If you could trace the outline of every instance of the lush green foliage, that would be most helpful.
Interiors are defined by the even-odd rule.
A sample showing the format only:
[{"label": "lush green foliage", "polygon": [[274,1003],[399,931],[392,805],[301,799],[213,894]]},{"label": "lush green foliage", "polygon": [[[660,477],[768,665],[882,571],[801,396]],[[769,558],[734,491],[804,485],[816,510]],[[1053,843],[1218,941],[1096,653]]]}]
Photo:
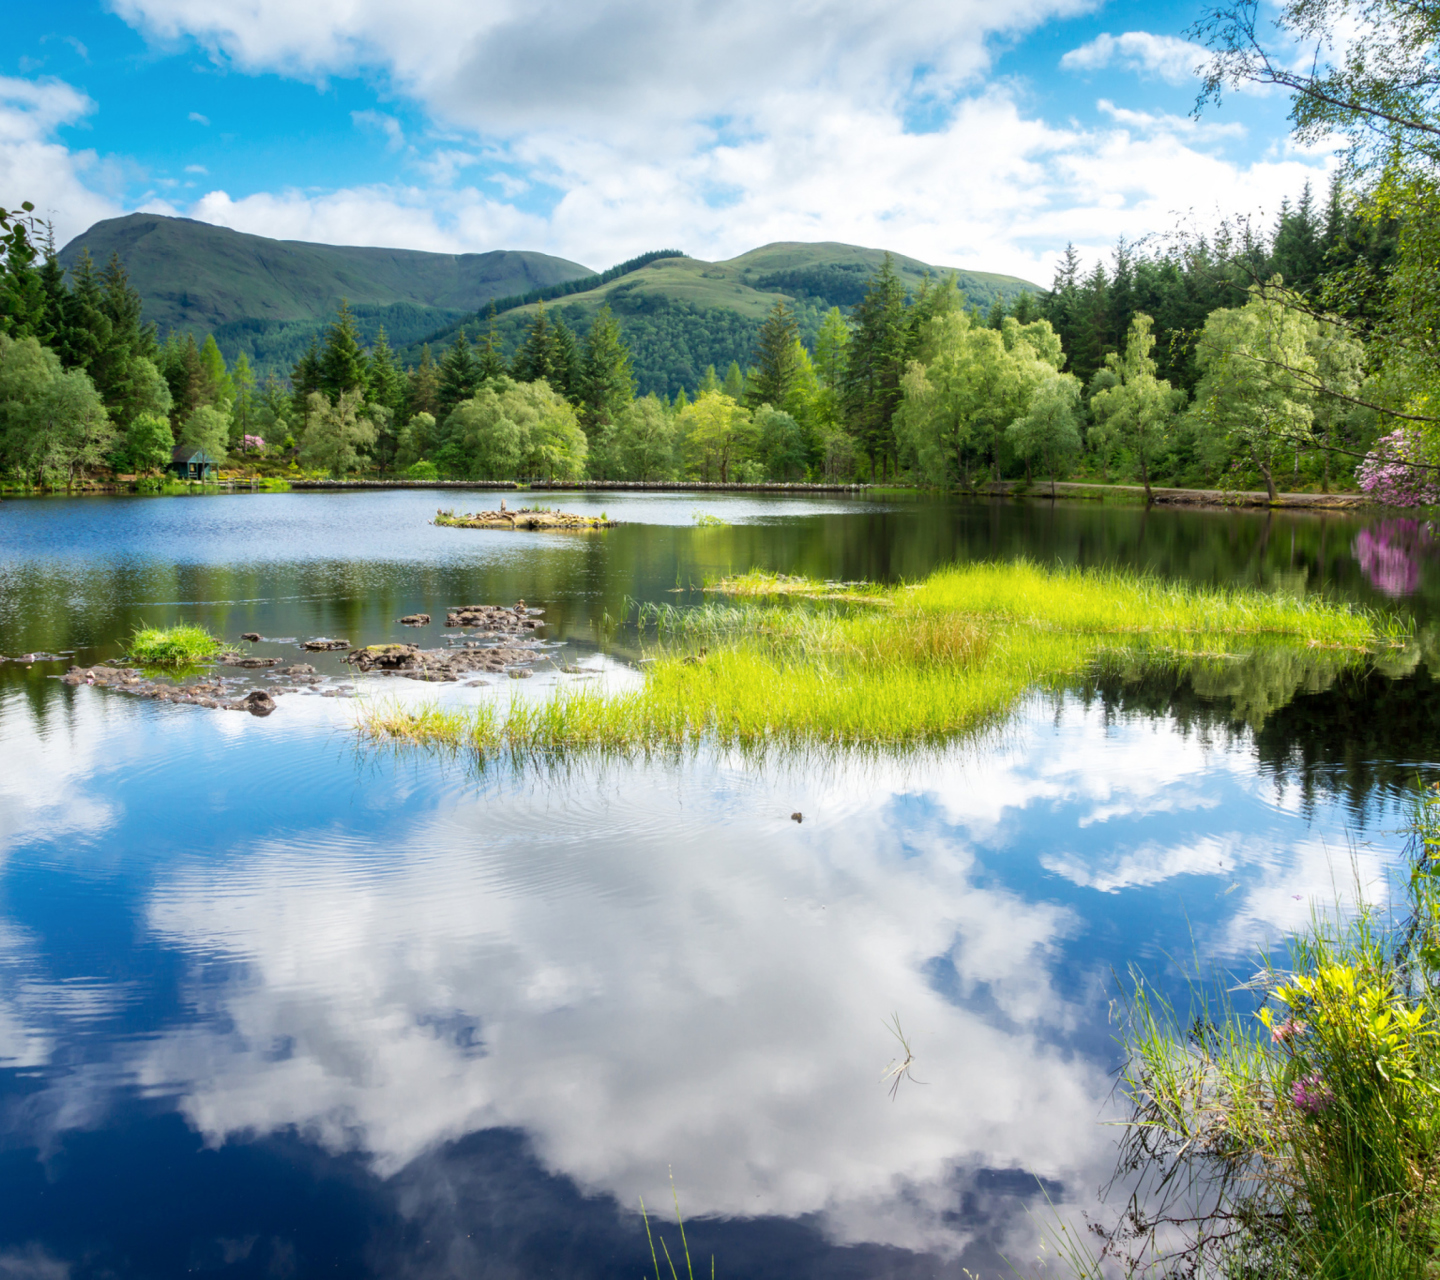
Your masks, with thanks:
[{"label": "lush green foliage", "polygon": [[1435,1190],[1440,1142],[1440,797],[1431,791],[1419,799],[1406,908],[1399,916],[1366,904],[1346,920],[1319,915],[1290,945],[1284,960],[1264,956],[1259,971],[1238,989],[1261,1002],[1254,1014],[1197,984],[1193,1007],[1182,1014],[1138,975],[1126,1027],[1124,1087],[1132,1106],[1122,1164],[1142,1177],[1124,1227],[1108,1243],[1110,1253],[1167,1271],[1315,1280],[1431,1276],[1440,1256]]},{"label": "lush green foliage", "polygon": [[183,624],[165,628],[137,627],[127,646],[127,658],[144,666],[183,667],[202,662],[215,657],[227,649],[226,644],[199,625]]},{"label": "lush green foliage", "polygon": [[970,565],[945,570],[912,587],[835,589],[824,583],[754,574],[716,584],[720,593],[772,603],[641,612],[640,623],[659,626],[663,643],[636,692],[608,694],[563,688],[548,698],[487,704],[475,712],[371,706],[362,714],[361,729],[373,738],[472,746],[483,751],[638,750],[684,747],[709,740],[752,748],[937,744],[996,721],[1030,688],[1073,679],[1103,655],[1162,661],[1214,662],[1216,653],[1260,645],[1327,646],[1353,660],[1388,632],[1386,623],[1342,607],[1258,593],[1195,588],[1127,574],[1055,570],[1019,563]]}]

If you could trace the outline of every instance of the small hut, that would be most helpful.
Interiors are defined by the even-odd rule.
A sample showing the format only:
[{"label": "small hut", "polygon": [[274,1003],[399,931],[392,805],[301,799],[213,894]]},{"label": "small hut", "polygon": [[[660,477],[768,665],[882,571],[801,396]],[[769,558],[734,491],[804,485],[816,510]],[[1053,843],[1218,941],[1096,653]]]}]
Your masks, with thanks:
[{"label": "small hut", "polygon": [[173,449],[169,470],[180,478],[185,480],[214,481],[218,479],[220,459],[203,448],[180,446]]}]

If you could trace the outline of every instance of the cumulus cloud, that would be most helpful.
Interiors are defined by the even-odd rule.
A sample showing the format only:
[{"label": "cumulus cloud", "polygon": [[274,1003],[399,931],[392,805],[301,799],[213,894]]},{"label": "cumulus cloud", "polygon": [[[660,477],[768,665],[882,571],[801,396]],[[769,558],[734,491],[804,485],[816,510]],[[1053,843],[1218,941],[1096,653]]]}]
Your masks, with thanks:
[{"label": "cumulus cloud", "polygon": [[160,39],[195,38],[235,66],[318,78],[376,67],[442,117],[484,132],[506,135],[544,127],[582,128],[612,136],[623,130],[653,148],[657,131],[690,119],[734,114],[749,118],[769,100],[802,90],[840,88],[856,99],[888,99],[907,91],[950,92],[988,66],[987,40],[1089,7],[1083,0],[1022,0],[1000,7],[981,0],[823,0],[801,7],[749,0],[718,6],[699,0],[618,0],[591,7],[551,0],[519,7],[496,0],[441,0],[399,7],[384,0],[325,0],[302,6],[279,0],[236,6],[217,0],[120,0],[115,9],[128,21]]},{"label": "cumulus cloud", "polygon": [[197,111],[191,111],[187,117],[190,122],[197,123],[203,126],[209,126],[211,122],[208,117]]},{"label": "cumulus cloud", "polygon": [[352,120],[357,126],[374,130],[384,135],[387,140],[387,149],[396,150],[403,146],[405,139],[402,127],[397,119],[385,113],[373,110],[358,110],[350,112]]},{"label": "cumulus cloud", "polygon": [[105,167],[93,151],[71,151],[54,136],[61,127],[78,123],[95,110],[95,104],[83,93],[61,80],[0,77],[0,189],[7,192],[15,205],[26,199],[33,203],[39,216],[55,220],[57,237],[62,242],[101,218],[113,216],[121,211],[119,204],[93,190],[106,181]]},{"label": "cumulus cloud", "polygon": [[1100,71],[1116,66],[1177,85],[1194,80],[1196,68],[1206,59],[1207,51],[1202,47],[1172,36],[1133,31],[1117,36],[1105,32],[1062,56],[1059,64],[1065,69],[1084,72]]}]

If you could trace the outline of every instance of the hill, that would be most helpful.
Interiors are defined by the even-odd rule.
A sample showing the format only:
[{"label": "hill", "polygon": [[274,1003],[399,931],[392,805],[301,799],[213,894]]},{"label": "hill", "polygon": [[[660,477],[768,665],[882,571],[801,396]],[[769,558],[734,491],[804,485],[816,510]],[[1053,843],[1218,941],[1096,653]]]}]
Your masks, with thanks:
[{"label": "hill", "polygon": [[[582,333],[601,306],[610,305],[632,351],[639,390],[670,396],[682,387],[693,392],[709,364],[722,374],[733,359],[743,367],[752,360],[761,323],[779,298],[793,302],[803,340],[812,345],[825,311],[836,305],[847,311],[862,299],[871,277],[883,262],[885,251],[831,242],[776,242],[719,263],[684,257],[662,257],[593,289],[545,304],[549,313]],[[933,265],[892,253],[895,268],[912,292],[927,277],[935,281],[955,274],[960,291],[971,304],[987,310],[998,297],[1009,303],[1023,291],[1038,292],[1038,286],[1012,276]],[[508,354],[518,346],[537,309],[534,303],[507,310],[499,319],[499,331]],[[482,320],[475,315],[426,337],[436,351],[450,345],[462,322],[473,339]],[[403,353],[406,360],[418,359],[419,344]]]},{"label": "hill", "polygon": [[242,350],[260,367],[287,371],[295,356],[333,316],[341,296],[350,301],[367,341],[383,323],[398,346],[482,308],[490,300],[593,274],[586,266],[540,253],[505,250],[476,254],[458,254],[274,240],[192,220],[151,214],[134,214],[98,223],[66,245],[59,255],[62,265],[72,268],[84,248],[101,268],[117,252],[144,304],[144,316],[165,331],[213,332],[230,360]]}]

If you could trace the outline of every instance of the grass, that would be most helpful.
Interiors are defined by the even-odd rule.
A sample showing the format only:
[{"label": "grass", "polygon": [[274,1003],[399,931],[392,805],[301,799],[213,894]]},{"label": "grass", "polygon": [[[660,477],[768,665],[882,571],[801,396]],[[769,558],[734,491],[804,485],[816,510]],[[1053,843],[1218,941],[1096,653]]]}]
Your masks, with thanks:
[{"label": "grass", "polygon": [[1165,663],[1202,668],[1283,647],[1301,666],[1329,669],[1358,662],[1407,633],[1399,621],[1320,600],[1181,585],[1118,571],[1051,569],[1020,561],[943,569],[920,583],[898,587],[837,583],[753,573],[710,584],[707,589],[736,603],[711,602],[694,609],[643,607],[635,620],[644,635],[654,631],[658,645],[641,688],[626,692],[561,688],[543,700],[519,696],[471,710],[374,704],[363,707],[358,728],[368,739],[515,753],[675,751],[708,742],[742,749],[912,747],[938,745],[996,723],[1032,688],[1057,688],[1105,664]]},{"label": "grass", "polygon": [[165,667],[187,667],[215,658],[230,647],[199,625],[182,624],[173,627],[157,628],[140,626],[134,632],[127,647],[127,659],[144,666]]},{"label": "grass", "polygon": [[[1132,1105],[1122,1149],[1122,1170],[1140,1177],[1121,1231],[1111,1234],[1105,1250],[1129,1271],[1323,1279],[1432,1277],[1440,1264],[1440,793],[1430,790],[1418,798],[1405,903],[1398,911],[1363,906],[1346,920],[1316,915],[1281,963],[1262,956],[1258,974],[1217,998],[1198,985],[1183,1015],[1137,975],[1125,1033],[1126,1062],[1121,1084]],[[1260,1006],[1253,1014],[1235,1006],[1236,992]]]}]

